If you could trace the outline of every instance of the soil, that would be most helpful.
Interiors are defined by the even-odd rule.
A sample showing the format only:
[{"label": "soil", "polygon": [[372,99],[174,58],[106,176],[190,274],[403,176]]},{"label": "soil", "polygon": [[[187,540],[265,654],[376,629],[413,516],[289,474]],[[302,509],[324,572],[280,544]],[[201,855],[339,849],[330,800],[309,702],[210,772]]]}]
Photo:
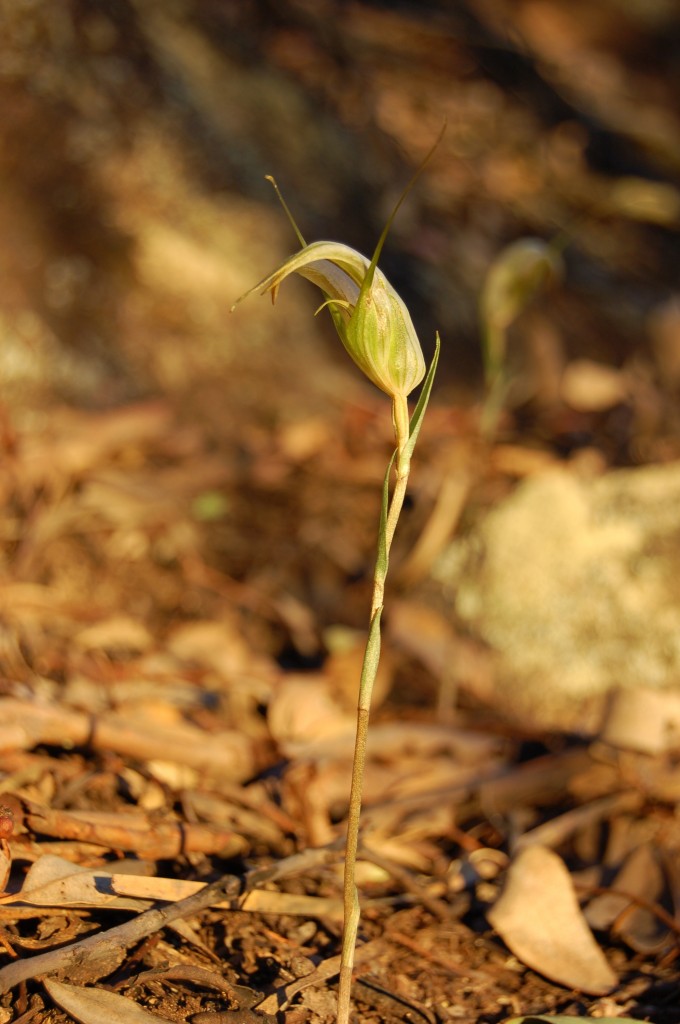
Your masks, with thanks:
[{"label": "soil", "polygon": [[[231,313],[234,300],[296,250],[296,241],[265,175],[274,174],[306,237],[338,239],[370,254],[399,193],[446,122],[445,138],[401,208],[380,265],[409,306],[429,361],[439,329],[443,354],[393,552],[384,626],[384,658],[374,700],[359,870],[362,907],[354,993],[354,1020],[484,1023],[543,1013],[680,1022],[677,713],[664,704],[662,740],[651,743],[643,720],[633,742],[616,741],[606,721],[587,712],[567,728],[541,728],[522,701],[498,702],[494,652],[458,616],[434,569],[445,551],[529,477],[558,466],[581,477],[674,462],[680,456],[680,316],[676,283],[680,248],[679,15],[673,3],[474,0],[424,3],[75,0],[0,1],[0,279],[0,447],[0,882],[0,1024],[137,1019],[132,1011],[199,1024],[317,1024],[335,1019],[342,857],[357,686],[366,634],[382,481],[393,443],[389,401],[352,366],[306,283],[286,282],[274,308],[255,294]],[[565,266],[560,281],[536,296],[511,329],[507,359],[511,386],[494,432],[485,434],[478,298],[490,263],[507,243],[529,235],[558,243]],[[553,849],[568,870],[568,889],[616,983],[569,972],[583,952],[574,937],[551,958],[544,926],[560,901],[536,889],[539,922],[523,944],[519,925],[491,924],[525,847]],[[228,894],[172,921],[148,918],[226,877]]]}]

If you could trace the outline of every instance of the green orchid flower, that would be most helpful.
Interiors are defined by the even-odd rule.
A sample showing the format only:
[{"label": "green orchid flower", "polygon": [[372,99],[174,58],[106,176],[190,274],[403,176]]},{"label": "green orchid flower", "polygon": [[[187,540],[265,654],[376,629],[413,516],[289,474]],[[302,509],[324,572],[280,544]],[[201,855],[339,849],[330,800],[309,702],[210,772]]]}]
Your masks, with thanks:
[{"label": "green orchid flower", "polygon": [[489,386],[502,370],[506,346],[506,333],[511,324],[541,291],[560,280],[564,270],[560,249],[565,240],[559,239],[551,244],[537,238],[526,237],[509,244],[496,258],[488,271],[480,299],[480,311],[483,333],[485,371]]},{"label": "green orchid flower", "polygon": [[328,307],[343,345],[356,364],[376,386],[393,398],[406,398],[424,378],[426,369],[423,353],[410,315],[403,301],[377,265],[376,254],[371,261],[354,249],[342,243],[319,241],[307,245],[245,295],[258,291],[262,294],[269,292],[274,302],[280,285],[290,274],[297,273],[319,287],[326,299],[318,309]]},{"label": "green orchid flower", "polygon": [[[397,447],[388,465],[384,481],[368,638],[359,687],[356,734],[349,805],[343,893],[344,917],[337,1024],[349,1024],[352,971],[360,912],[356,878],[363,777],[372,689],[379,665],[381,620],[391,545],[405,497],[411,456],[420,430],[432,388],[440,350],[439,336],[427,376],[422,350],[409,313],[403,301],[377,265],[387,234],[401,203],[439,143],[441,135],[396,204],[370,260],[347,245],[323,240],[307,245],[274,181],[270,178],[303,248],[241,298],[256,292],[269,293],[275,302],[281,283],[291,274],[297,273],[319,287],[325,299],[317,311],[327,307],[346,351],[369,379],[392,399],[392,415]],[[413,415],[409,419],[408,396],[424,379],[424,384]],[[390,480],[394,471],[396,479],[390,496]]]},{"label": "green orchid flower", "polygon": [[439,144],[444,133],[444,129],[400,196],[385,226],[370,260],[354,249],[342,243],[325,241],[306,244],[273,178],[269,177],[303,248],[257,285],[238,299],[236,304],[254,292],[270,293],[274,303],[281,283],[291,274],[296,273],[318,286],[325,297],[317,312],[327,306],[338,334],[347,352],[364,374],[380,389],[391,397],[393,422],[399,451],[407,446],[409,434],[409,418],[407,396],[425,379],[426,367],[420,343],[406,305],[377,265],[386,239],[399,208]]}]

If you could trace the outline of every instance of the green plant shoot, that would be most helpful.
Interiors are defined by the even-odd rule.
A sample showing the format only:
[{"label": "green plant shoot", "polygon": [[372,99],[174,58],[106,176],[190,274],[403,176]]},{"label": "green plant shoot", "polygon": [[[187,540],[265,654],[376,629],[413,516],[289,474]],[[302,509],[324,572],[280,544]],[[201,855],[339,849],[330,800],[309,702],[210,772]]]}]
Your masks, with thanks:
[{"label": "green plant shoot", "polygon": [[506,398],[510,381],[507,369],[507,332],[512,324],[539,292],[559,280],[564,270],[560,252],[563,242],[548,243],[536,238],[522,238],[506,246],[492,263],[487,273],[480,297],[479,309],[482,337],[482,349],[487,396],[482,414],[481,432],[487,437],[493,434],[499,415]]},{"label": "green plant shoot", "polygon": [[[274,180],[270,178],[303,248],[241,298],[255,292],[270,293],[274,302],[282,281],[291,273],[298,273],[319,287],[325,298],[319,309],[328,308],[339,337],[350,356],[368,378],[391,398],[396,447],[384,479],[368,636],[360,682],[348,820],[343,887],[344,919],[338,1007],[338,1024],[349,1023],[352,974],[360,913],[356,876],[362,794],[371,699],[380,657],[382,612],[391,545],[405,497],[412,455],[430,396],[439,356],[440,340],[437,334],[435,353],[427,374],[421,347],[409,313],[403,301],[377,265],[385,241],[397,211],[440,142],[443,131],[404,190],[390,216],[370,260],[345,244],[323,241],[306,244]],[[425,379],[413,416],[409,418],[408,395]],[[396,478],[390,494],[390,486],[393,470]]]}]

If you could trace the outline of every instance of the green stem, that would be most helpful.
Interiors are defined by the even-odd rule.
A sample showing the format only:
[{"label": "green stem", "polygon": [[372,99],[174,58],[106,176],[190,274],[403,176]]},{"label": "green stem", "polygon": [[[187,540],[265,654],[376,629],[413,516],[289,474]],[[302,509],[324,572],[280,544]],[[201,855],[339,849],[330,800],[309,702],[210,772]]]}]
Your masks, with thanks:
[{"label": "green stem", "polygon": [[487,328],[484,338],[484,351],[486,396],[481,412],[480,425],[481,436],[485,440],[491,440],[495,433],[498,423],[508,392],[508,381],[505,366],[505,355],[507,348],[506,328],[492,324]]},{"label": "green stem", "polygon": [[395,486],[386,516],[381,517],[379,551],[374,574],[370,629],[362,668],[357,713],[357,721],[349,805],[343,888],[344,922],[341,962],[339,981],[338,1024],[349,1024],[351,988],[354,958],[360,913],[356,876],[363,783],[371,699],[380,658],[380,624],[391,545],[406,494],[410,465],[408,408],[405,397],[399,396],[393,400],[393,418],[397,440]]},{"label": "green stem", "polygon": [[[435,350],[416,408],[409,422],[407,397],[400,395],[393,396],[392,412],[397,448],[388,466],[383,486],[378,548],[375,569],[369,633],[362,668],[357,713],[357,722],[348,818],[343,890],[344,920],[338,1000],[338,1024],[349,1024],[353,965],[360,913],[356,876],[363,779],[366,757],[366,748],[372,691],[379,664],[381,635],[380,626],[391,545],[405,497],[412,453],[418,437],[431,392],[440,352],[440,340],[437,334]],[[393,494],[389,500],[389,485],[392,468],[396,461],[396,476]]]}]

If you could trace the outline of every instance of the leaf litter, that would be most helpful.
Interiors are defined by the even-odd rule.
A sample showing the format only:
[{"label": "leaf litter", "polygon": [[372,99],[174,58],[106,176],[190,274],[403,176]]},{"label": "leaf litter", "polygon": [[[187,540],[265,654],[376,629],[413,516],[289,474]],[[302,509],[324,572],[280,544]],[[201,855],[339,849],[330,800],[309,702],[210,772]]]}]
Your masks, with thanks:
[{"label": "leaf litter", "polygon": [[[300,613],[283,615],[263,580],[233,584],[205,561],[199,524],[189,518],[192,489],[207,484],[203,473],[181,472],[185,457],[172,413],[163,416],[163,431],[131,431],[126,411],[124,427],[90,431],[90,449],[78,462],[77,480],[31,479],[41,515],[27,520],[19,571],[11,560],[3,584],[2,809],[5,890],[0,909],[6,964],[0,968],[0,990],[17,1006],[42,992],[80,1021],[167,1019],[170,997],[183,1013],[213,1021],[321,1018],[333,1011],[319,996],[333,980],[339,942],[341,843],[353,725],[350,705],[361,632],[339,634],[321,667],[303,672],[282,668],[278,632],[300,638]],[[366,920],[357,969],[357,1002],[385,1019],[451,1019],[459,1005],[472,1020],[495,990],[497,1005],[512,1007],[507,995],[530,983],[534,1005],[558,1011],[606,997],[622,1009],[636,1004],[658,973],[671,977],[677,938],[674,803],[673,733],[660,745],[661,698],[655,694],[645,715],[644,694],[620,695],[598,736],[579,739],[530,733],[489,716],[469,675],[490,673],[482,652],[458,657],[465,644],[446,617],[422,598],[398,601],[388,633],[392,650],[371,735],[360,870]],[[145,503],[110,508],[111,491],[95,502],[89,480],[106,478],[107,465],[121,456],[111,437],[136,448],[135,465],[144,467]],[[189,601],[180,620],[164,611],[163,584],[169,557],[154,555],[154,540],[187,517],[192,551],[172,550],[172,571]],[[473,703],[437,715],[437,686],[449,686],[451,658]],[[429,711],[398,694],[405,661],[411,676],[430,679]],[[81,573],[60,550],[65,542],[102,581],[95,604],[82,600]],[[120,570],[121,549],[150,575],[142,602]],[[13,478],[22,480],[21,503],[30,511],[30,488],[14,462]],[[197,980],[203,970],[223,980],[222,994]],[[321,624],[307,605],[305,630],[321,636]],[[451,1002],[429,996],[433,975]],[[192,437],[190,459],[200,464],[200,438]],[[25,447],[31,451],[50,442],[44,435]]]},{"label": "leaf litter", "polygon": [[[108,412],[77,410],[51,400],[31,410],[0,409],[0,567],[0,1021],[186,1021],[202,1024],[316,1024],[333,1019],[340,932],[341,863],[353,715],[379,484],[390,441],[376,397],[307,353],[311,373],[323,368],[325,390],[308,406],[287,362],[301,319],[264,359],[259,338],[272,330],[248,313],[244,334],[254,371],[228,362],[229,402],[206,337],[224,339],[227,304],[251,276],[239,258],[247,248],[260,267],[270,261],[269,220],[250,203],[219,208],[179,181],[174,144],[132,127],[131,157],[113,147],[97,164],[97,184],[119,203],[109,220],[136,236],[137,250],[110,277],[144,286],[116,296],[128,358],[144,383]],[[432,408],[395,561],[398,592],[390,598],[384,667],[370,744],[359,876],[364,909],[354,991],[361,1019],[384,1022],[615,1019],[678,1022],[678,696],[645,688],[616,694],[594,728],[539,728],[500,697],[497,652],[459,622],[430,572],[450,544],[522,482],[558,466],[580,480],[628,459],[677,460],[677,303],[654,294],[650,325],[653,360],[610,370],[594,359],[571,360],[540,310],[529,323],[525,389],[494,442],[481,445],[475,409]],[[603,255],[609,273],[625,271],[638,250],[663,270],[635,226],[648,218],[672,232],[674,189],[642,176],[611,183],[587,171],[574,118],[536,139],[525,111],[515,119],[495,85],[470,74],[471,92],[459,81],[461,136],[431,186],[437,218],[443,201],[464,206],[447,244],[423,224],[409,243],[415,252],[442,245],[458,276],[474,278],[490,247],[479,199],[530,212],[533,231],[543,169],[534,154],[548,149],[555,164],[551,198],[582,218],[582,256]],[[402,55],[373,74],[375,121],[407,154],[440,124],[441,74],[423,74],[418,104],[403,92],[402,56],[441,59],[441,38],[404,29],[399,16],[356,5],[346,13],[362,75],[380,44]],[[545,3],[546,40],[574,36],[542,64],[562,94],[589,106],[575,49],[595,72],[602,51],[590,48],[591,15],[572,20]],[[164,80],[216,58],[199,32],[152,5],[137,15],[164,61]],[[613,47],[597,98],[603,121],[632,136],[640,119],[617,83],[622,65]],[[271,55],[295,75],[317,77],[330,54],[317,45],[314,61],[292,59],[310,42],[300,27],[277,35]],[[673,117],[636,68],[635,91],[649,96],[651,147],[677,164]],[[98,268],[107,251],[90,257],[104,337],[113,302]],[[577,305],[568,311],[595,351],[606,332]],[[91,367],[69,382],[92,408],[117,404],[89,393]],[[459,158],[474,138],[482,153],[483,185]],[[25,241],[18,290],[34,288],[35,255]],[[112,45],[105,19],[86,25],[95,54]],[[207,225],[242,231],[227,259]],[[516,16],[526,37],[536,34],[535,4],[518,4]],[[53,39],[75,39],[60,7],[53,4]],[[365,118],[354,84],[341,98],[351,121]],[[505,120],[521,133],[521,155],[499,129]],[[84,109],[112,77],[107,71],[92,92],[78,89]],[[427,282],[458,317],[458,297]],[[48,314],[53,331],[67,308],[62,296]],[[2,207],[11,240],[28,237]],[[556,663],[540,685],[550,690],[564,666]],[[144,401],[147,378],[166,398]],[[494,237],[518,228],[499,215]],[[44,52],[34,70],[56,70]],[[132,74],[133,62],[120,62],[116,76]],[[35,337],[36,369],[46,339]],[[328,187],[325,173],[309,192]]]}]

